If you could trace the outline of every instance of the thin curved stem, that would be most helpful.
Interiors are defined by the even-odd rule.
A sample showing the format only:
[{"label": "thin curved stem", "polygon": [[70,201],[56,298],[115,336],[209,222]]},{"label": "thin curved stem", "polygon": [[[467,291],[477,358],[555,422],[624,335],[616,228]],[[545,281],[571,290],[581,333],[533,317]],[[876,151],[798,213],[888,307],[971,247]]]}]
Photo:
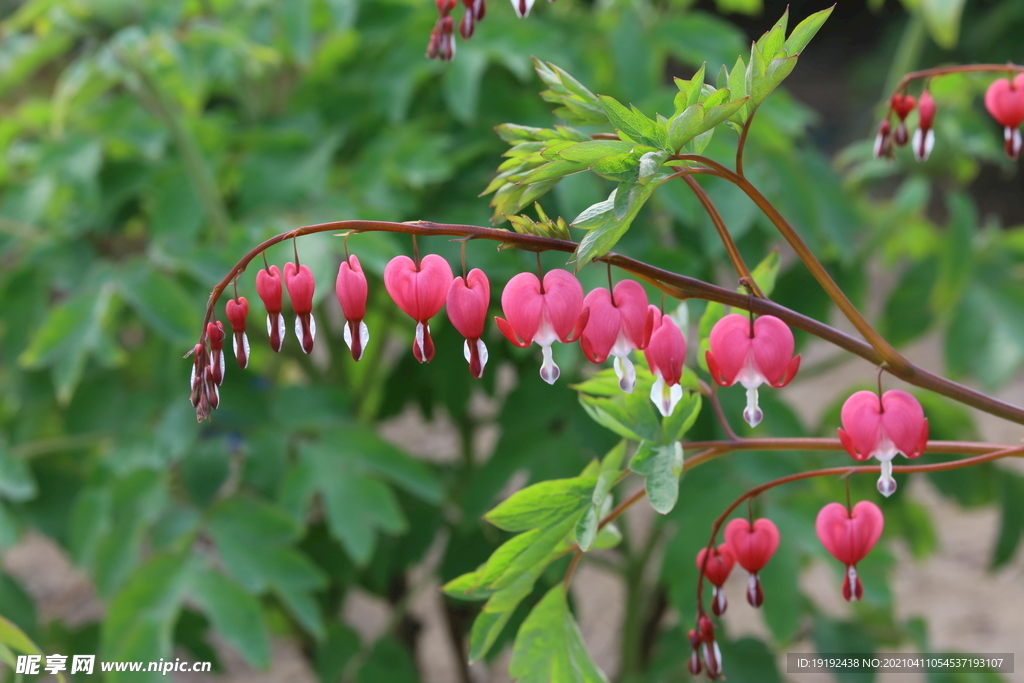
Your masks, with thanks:
[{"label": "thin curved stem", "polygon": [[1024,72],[1024,66],[1009,62],[1005,64],[974,64],[937,67],[915,71],[907,73],[902,77],[893,90],[893,94],[903,91],[909,83],[915,80],[931,78],[958,73],[1005,73]]},{"label": "thin curved stem", "polygon": [[[728,452],[757,450],[762,451],[795,450],[830,451],[844,451],[845,449],[838,438],[802,438],[738,438],[727,440],[694,441],[683,444],[684,449],[710,450],[720,455]],[[1016,448],[1012,445],[962,441],[931,440],[926,443],[925,452],[964,455],[986,454],[994,450]]]},{"label": "thin curved stem", "polygon": [[735,162],[736,170],[736,174],[741,177],[745,177],[743,166],[743,156],[746,142],[750,127],[757,110],[757,106],[754,106],[749,116],[742,126],[739,136],[737,146]]},{"label": "thin curved stem", "polygon": [[755,295],[761,298],[766,298],[757,285],[749,269],[745,263],[718,209],[705,190],[691,174],[686,174],[681,177],[688,185],[702,205],[712,222],[726,250],[728,257],[740,279],[745,279],[750,283]]},{"label": "thin curved stem", "polygon": [[[717,395],[717,384],[709,385],[700,379],[701,394],[707,397],[711,403],[716,416],[726,435],[729,443],[738,442],[742,441],[732,428],[725,414]],[[713,444],[716,442],[706,442]]]},{"label": "thin curved stem", "polygon": [[[878,474],[882,468],[878,466],[857,466],[855,467],[838,467],[801,472],[776,479],[750,489],[735,500],[714,522],[706,554],[710,554],[721,526],[733,511],[744,502],[769,489],[793,482],[812,478],[837,475],[848,476],[859,474]],[[895,473],[922,473],[948,471],[977,465],[1007,457],[1024,455],[1024,446],[1015,446],[1008,448],[1002,448],[969,458],[950,462],[905,466],[894,466],[891,470]],[[704,615],[703,600],[703,588],[704,570],[699,575],[697,584],[698,616]]]},{"label": "thin curved stem", "polygon": [[[717,302],[761,315],[772,315],[792,326],[805,331],[880,366],[888,360],[871,346],[825,324],[768,300],[752,297],[693,278],[667,271],[619,254],[609,253],[594,260],[616,266],[650,283],[661,291],[680,299],[696,298]],[[357,232],[380,231],[422,235],[463,236],[493,240],[534,251],[559,251],[572,254],[578,246],[576,242],[471,225],[443,224],[421,221],[402,223],[381,221],[349,220],[306,226],[271,237],[248,252],[211,291],[199,343],[205,343],[206,324],[212,320],[214,307],[220,296],[238,274],[244,271],[250,262],[270,247],[286,240],[316,233],[353,231]],[[904,365],[889,364],[886,370],[891,374],[921,388],[930,390],[967,405],[1019,424],[1024,424],[1024,410],[914,366],[904,359]]]}]

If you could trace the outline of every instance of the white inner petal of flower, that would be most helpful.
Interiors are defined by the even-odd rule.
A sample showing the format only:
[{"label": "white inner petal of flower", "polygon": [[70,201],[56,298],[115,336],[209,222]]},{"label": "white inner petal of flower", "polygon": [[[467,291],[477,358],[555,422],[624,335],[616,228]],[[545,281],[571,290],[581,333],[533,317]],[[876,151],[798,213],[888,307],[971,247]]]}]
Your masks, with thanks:
[{"label": "white inner petal of flower", "polygon": [[896,491],[897,484],[892,475],[892,461],[890,459],[881,461],[881,474],[877,483],[877,489],[882,495],[888,498]]},{"label": "white inner petal of flower", "polygon": [[736,377],[735,381],[740,383],[745,389],[755,389],[767,381],[757,367],[755,362],[753,348],[748,350],[746,359],[742,368]]},{"label": "white inner petal of flower", "polygon": [[755,387],[748,387],[746,391],[747,399],[747,405],[743,413],[744,420],[752,427],[756,427],[761,421],[763,417],[763,413],[758,405],[758,389]]},{"label": "white inner petal of flower", "polygon": [[542,346],[543,361],[540,371],[540,375],[545,382],[553,385],[557,380],[560,374],[560,370],[553,360],[552,351],[550,343]]},{"label": "white inner petal of flower", "polygon": [[310,335],[311,339],[315,339],[316,329],[316,325],[314,316],[310,312],[309,319]]},{"label": "white inner petal of flower", "polygon": [[[278,337],[281,341],[282,346],[286,335],[286,327],[285,320],[283,314],[279,313],[277,317]],[[268,335],[270,330],[268,324]],[[269,323],[269,317],[268,320]]]},{"label": "white inner petal of flower", "polygon": [[683,391],[681,385],[677,384],[670,386],[667,385],[659,370],[655,372],[656,380],[651,389],[651,399],[658,408],[660,413],[665,417],[669,417],[682,397]]},{"label": "white inner petal of flower", "polygon": [[425,360],[426,356],[424,345],[424,339],[425,337],[424,332],[425,328],[428,334],[429,332],[429,327],[424,325],[422,322],[418,322],[416,326],[415,335],[415,342],[420,352],[420,357]]},{"label": "white inner petal of flower", "polygon": [[622,355],[616,354],[613,361],[613,366],[619,379],[619,386],[622,391],[626,393],[632,393],[635,387],[636,377],[635,368],[629,357],[628,351]]},{"label": "white inner petal of flower", "polygon": [[542,305],[542,309],[539,325],[537,330],[533,337],[532,341],[542,346],[549,346],[559,339],[551,323],[546,302]]}]

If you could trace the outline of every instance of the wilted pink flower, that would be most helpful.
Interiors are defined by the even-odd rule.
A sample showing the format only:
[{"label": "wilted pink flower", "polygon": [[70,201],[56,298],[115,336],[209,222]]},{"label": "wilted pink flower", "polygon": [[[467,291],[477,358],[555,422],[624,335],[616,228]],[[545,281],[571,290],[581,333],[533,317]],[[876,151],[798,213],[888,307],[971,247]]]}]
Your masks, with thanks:
[{"label": "wilted pink flower", "polygon": [[288,263],[285,266],[284,278],[296,317],[294,329],[303,351],[308,354],[312,352],[316,328],[315,321],[312,315],[313,298],[315,287],[315,283],[311,272],[307,266]]},{"label": "wilted pink flower", "polygon": [[225,364],[223,352],[223,344],[225,333],[221,321],[213,321],[207,324],[207,336],[210,347],[210,366],[213,380],[218,386],[222,385],[224,376]]},{"label": "wilted pink flower", "polygon": [[842,428],[838,430],[838,435],[845,449],[855,460],[862,461],[874,456],[880,463],[882,472],[877,485],[879,492],[887,497],[896,491],[896,483],[892,476],[892,460],[898,452],[909,458],[918,458],[924,451],[928,438],[928,422],[919,401],[909,393],[899,390],[889,390],[880,397],[872,391],[857,391],[844,403],[841,413]]},{"label": "wilted pink flower", "polygon": [[414,356],[421,363],[430,361],[434,356],[434,345],[430,336],[429,319],[437,314],[446,301],[448,291],[453,279],[451,268],[445,259],[437,255],[431,254],[424,257],[418,266],[409,257],[402,255],[393,258],[385,268],[384,281],[388,293],[403,311],[417,322],[413,347]]},{"label": "wilted pink flower", "polygon": [[369,339],[368,329],[363,319],[365,315],[368,289],[367,282],[359,261],[356,255],[352,255],[341,263],[336,281],[336,294],[346,320],[344,332],[344,338],[351,351],[353,358],[357,361],[361,359]]},{"label": "wilted pink flower", "polygon": [[282,284],[279,270],[275,264],[257,272],[256,283],[257,292],[267,311],[267,330],[273,352],[280,352],[283,345],[285,333],[285,324],[282,312]]},{"label": "wilted pink flower", "polygon": [[476,378],[481,378],[488,358],[487,348],[481,338],[483,332],[490,300],[490,291],[488,279],[484,272],[478,269],[472,269],[466,278],[458,277],[453,280],[447,295],[447,311],[449,319],[456,328],[466,339],[464,346],[464,355],[468,362],[471,375]]},{"label": "wilted pink flower", "polygon": [[580,339],[580,344],[586,358],[594,363],[604,363],[610,354],[615,357],[614,366],[622,391],[632,394],[636,377],[635,370],[629,356],[631,351],[645,349],[650,338],[656,313],[649,310],[645,291],[637,281],[623,280],[614,286],[614,297],[606,288],[596,288],[587,295],[582,305],[590,309],[589,319]]},{"label": "wilted pink flower", "polygon": [[1005,150],[1008,156],[1013,159],[1017,159],[1021,153],[1022,143],[1021,133],[1019,129],[1024,120],[1024,73],[1018,73],[1013,80],[1003,79],[998,79],[992,83],[986,91],[985,100],[986,108],[996,121],[1004,127]]},{"label": "wilted pink flower", "polygon": [[752,428],[761,422],[763,415],[758,405],[758,387],[764,382],[775,388],[785,387],[799,370],[800,356],[792,357],[795,345],[792,333],[786,324],[774,316],[764,315],[751,322],[746,315],[730,314],[719,320],[712,329],[709,340],[709,349],[705,357],[712,377],[720,386],[731,386],[738,381],[747,391],[747,406],[744,411],[744,419]]},{"label": "wilted pink flower", "polygon": [[246,369],[249,356],[249,344],[246,333],[246,320],[249,306],[246,297],[239,297],[226,302],[226,315],[231,325],[233,334],[233,350],[240,368]]},{"label": "wilted pink flower", "polygon": [[552,357],[551,346],[556,340],[565,343],[577,340],[587,324],[590,310],[583,308],[583,290],[577,279],[566,270],[554,269],[544,275],[543,283],[534,273],[521,273],[513,277],[504,288],[501,301],[505,319],[495,317],[498,328],[507,339],[518,347],[525,347],[535,342],[542,347],[543,359],[540,375],[548,384],[554,384],[560,372]]},{"label": "wilted pink flower", "polygon": [[663,314],[652,304],[649,309],[653,318],[652,330],[649,341],[644,353],[651,371],[656,378],[651,390],[651,398],[663,416],[667,417],[672,414],[683,393],[680,383],[686,352],[686,341],[680,329],[671,316]]},{"label": "wilted pink flower", "polygon": [[763,602],[763,591],[757,574],[766,565],[777,549],[780,541],[778,529],[774,523],[765,518],[755,520],[752,527],[747,519],[738,518],[731,521],[725,529],[724,536],[726,543],[740,565],[750,573],[747,594],[748,602],[755,607],[760,607]]},{"label": "wilted pink flower", "polygon": [[831,503],[822,508],[816,519],[816,532],[822,544],[835,558],[847,566],[843,586],[843,596],[848,601],[862,599],[863,588],[856,571],[856,564],[868,554],[881,536],[884,526],[884,518],[878,506],[869,501],[861,501],[854,506],[851,514],[846,507],[838,503]]}]

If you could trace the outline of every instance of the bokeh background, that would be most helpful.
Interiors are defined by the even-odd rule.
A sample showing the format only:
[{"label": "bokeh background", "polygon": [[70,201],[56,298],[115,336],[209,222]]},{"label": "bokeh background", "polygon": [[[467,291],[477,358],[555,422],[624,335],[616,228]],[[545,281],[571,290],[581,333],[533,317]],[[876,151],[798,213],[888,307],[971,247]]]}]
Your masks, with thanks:
[{"label": "bokeh background", "polygon": [[[568,384],[590,371],[576,348],[557,350],[564,379],[551,388],[537,378],[538,353],[513,349],[489,329],[490,367],[482,383],[468,377],[458,335],[441,316],[434,323],[437,359],[422,367],[408,353],[413,327],[388,298],[379,277],[392,255],[412,252],[409,240],[376,233],[348,240],[370,276],[369,350],[358,366],[347,353],[332,286],[342,252],[341,239],[305,237],[297,249],[316,276],[319,333],[313,355],[303,356],[291,337],[280,356],[268,351],[251,269],[237,285],[251,303],[252,361],[244,373],[229,358],[220,411],[198,427],[188,397],[189,360],[210,289],[245,251],[269,236],[304,224],[352,218],[488,224],[492,213],[481,193],[507,147],[492,130],[500,123],[554,124],[529,58],[557,63],[598,93],[671,115],[672,77],[732,64],[785,10],[778,0],[539,2],[526,21],[498,0],[450,65],[423,58],[437,9],[426,0],[0,0],[0,612],[48,653],[94,653],[107,660],[213,660],[215,675],[177,675],[175,681],[503,682],[512,637],[530,607],[566,570],[556,562],[516,614],[488,660],[466,667],[466,636],[480,605],[444,598],[437,587],[482,562],[506,537],[480,515],[528,482],[572,476],[615,444],[615,436],[588,420]],[[947,63],[1021,61],[1024,4],[1018,0],[842,0],[785,84],[759,111],[747,148],[747,174],[798,228],[853,299],[891,340],[923,366],[1024,405],[1024,174],[1003,156],[1001,133],[979,102],[991,76],[937,79],[936,150],[924,165],[902,150],[892,162],[871,159],[871,138],[885,98],[905,71]],[[900,482],[900,493],[886,502],[884,540],[861,566],[866,600],[852,608],[839,598],[840,569],[812,533],[816,509],[843,494],[838,481],[778,489],[760,503],[782,530],[784,545],[763,576],[767,598],[762,613],[747,608],[738,570],[721,643],[730,682],[835,680],[784,673],[785,652],[1014,651],[1024,630],[1024,568],[1018,546],[1024,523],[1024,469],[1011,463]],[[849,462],[844,454],[747,453],[699,467],[683,479],[678,507],[663,518],[637,505],[618,548],[586,557],[574,584],[574,602],[589,649],[612,681],[684,681],[696,570],[693,559],[721,508],[748,487],[792,471]],[[682,185],[657,192],[616,250],[675,271],[734,287],[721,246],[698,204]],[[834,435],[843,398],[874,381],[875,369],[797,334],[805,359],[799,379],[783,392],[763,392],[764,435]],[[782,241],[738,190],[702,178],[749,263],[757,263]],[[922,394],[934,437],[1019,442],[1021,429]],[[842,327],[823,293],[784,246],[776,301]],[[577,174],[540,200],[547,212],[570,219],[611,191],[608,181]],[[533,257],[476,242],[467,247],[467,264],[489,272],[495,311],[501,286]],[[928,682],[1022,680],[1022,674],[976,674],[927,678]],[[736,135],[717,133],[708,154],[729,161]],[[436,238],[419,244],[458,263],[458,246]],[[689,436],[713,439],[719,429],[707,410]],[[792,24],[828,2],[789,2]],[[742,390],[722,392],[727,413],[739,417]],[[604,270],[593,266],[580,274],[587,288],[603,284]],[[685,306],[694,343],[702,302]],[[278,266],[292,258],[289,244],[267,253]],[[840,681],[927,680],[844,674]],[[876,498],[872,481],[857,481],[854,496]],[[550,269],[565,257],[544,255]]]}]

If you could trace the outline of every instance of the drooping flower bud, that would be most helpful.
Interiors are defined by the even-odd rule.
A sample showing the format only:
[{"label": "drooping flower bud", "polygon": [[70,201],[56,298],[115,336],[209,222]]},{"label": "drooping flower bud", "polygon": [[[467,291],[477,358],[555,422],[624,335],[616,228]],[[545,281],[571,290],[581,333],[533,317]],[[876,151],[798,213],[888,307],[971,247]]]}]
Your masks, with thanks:
[{"label": "drooping flower bud", "polygon": [[860,391],[855,393],[844,403],[841,413],[842,428],[838,430],[838,435],[843,446],[855,460],[862,461],[875,457],[880,463],[882,472],[877,485],[879,492],[886,497],[890,496],[896,491],[896,483],[892,476],[892,460],[898,452],[908,458],[917,458],[924,452],[928,438],[928,423],[920,403],[913,395],[900,390],[889,390],[880,397],[871,391]]},{"label": "drooping flower bud", "polygon": [[336,294],[346,320],[344,332],[344,339],[351,351],[353,359],[357,361],[361,359],[369,339],[368,329],[364,321],[368,289],[367,282],[359,261],[356,255],[352,255],[341,263],[336,282]]},{"label": "drooping flower bud", "polygon": [[250,349],[246,333],[246,320],[249,306],[246,297],[239,297],[226,302],[226,315],[231,325],[233,334],[233,350],[240,368],[244,370],[247,366]]},{"label": "drooping flower bud", "polygon": [[853,508],[852,513],[844,506],[838,503],[831,503],[822,508],[816,519],[816,532],[819,539],[826,549],[838,560],[846,566],[843,587],[843,596],[848,601],[862,599],[863,588],[856,571],[856,564],[868,554],[881,536],[884,526],[884,518],[878,506],[869,501],[860,501]]},{"label": "drooping flower bud", "polygon": [[880,158],[891,155],[892,149],[891,124],[888,117],[881,121],[878,127],[874,145],[873,154],[875,158]]},{"label": "drooping flower bud", "polygon": [[936,107],[934,100],[928,90],[923,90],[918,103],[919,127],[914,133],[912,145],[915,157],[920,162],[926,161],[934,146],[934,132],[932,128]]},{"label": "drooping flower bud", "polygon": [[747,519],[738,518],[731,521],[727,526],[724,533],[726,543],[739,564],[750,573],[747,594],[748,602],[755,607],[760,607],[763,603],[764,597],[758,574],[768,562],[778,548],[780,538],[776,525],[765,517],[755,520],[752,527]]},{"label": "drooping flower bud", "polygon": [[504,288],[501,301],[505,319],[496,316],[495,321],[502,334],[514,345],[523,348],[535,342],[542,347],[543,359],[540,375],[547,383],[552,384],[558,379],[560,372],[552,357],[551,346],[555,341],[567,343],[577,340],[588,323],[590,311],[583,307],[583,290],[578,280],[570,273],[564,270],[557,269],[546,272],[543,282],[533,273],[521,273],[513,277]]},{"label": "drooping flower bud", "polygon": [[698,621],[698,632],[700,636],[701,648],[703,662],[710,680],[716,680],[721,673],[722,658],[720,649],[714,635],[714,628],[710,619],[706,615],[702,615]]},{"label": "drooping flower bud", "polygon": [[603,363],[611,354],[615,357],[614,366],[622,391],[632,393],[637,375],[629,356],[631,351],[645,349],[652,333],[657,309],[649,310],[646,293],[638,282],[631,280],[623,280],[614,286],[614,295],[604,288],[597,288],[587,294],[583,305],[590,309],[589,321],[580,338],[580,344],[586,358],[593,363]]},{"label": "drooping flower bud", "polygon": [[743,415],[746,422],[753,428],[760,423],[763,415],[758,405],[758,387],[764,382],[775,388],[785,387],[793,378],[799,369],[800,356],[793,356],[795,345],[793,334],[786,324],[774,316],[764,315],[751,322],[747,316],[733,313],[724,317],[717,322],[710,333],[709,350],[705,356],[712,378],[721,386],[731,386],[738,381],[747,391],[747,405]]},{"label": "drooping flower bud", "polygon": [[986,108],[996,121],[1004,127],[1005,152],[1012,159],[1017,159],[1020,155],[1022,147],[1022,140],[1020,127],[1024,120],[1024,73],[1018,73],[1012,80],[1006,79],[998,79],[992,83],[986,91],[985,100]]},{"label": "drooping flower bud", "polygon": [[257,273],[256,282],[257,292],[267,311],[267,328],[272,350],[279,353],[283,345],[285,333],[285,323],[282,313],[282,284],[279,270],[275,264],[266,269],[261,270]]},{"label": "drooping flower bud", "polygon": [[284,275],[285,281],[296,317],[294,331],[304,353],[308,354],[312,352],[316,328],[315,321],[312,315],[313,298],[315,287],[314,277],[308,267],[304,265],[297,266],[293,263],[286,263]]},{"label": "drooping flower bud", "polygon": [[656,379],[651,390],[651,399],[664,417],[671,416],[683,393],[680,383],[686,352],[686,341],[680,329],[671,316],[661,314],[657,307],[650,305],[653,318],[652,330],[649,341],[644,353],[651,371]]},{"label": "drooping flower bud", "polygon": [[717,549],[713,549],[705,564],[706,548],[702,548],[697,555],[696,562],[698,569],[702,569],[709,582],[713,585],[712,610],[716,616],[721,616],[727,608],[727,602],[723,587],[729,576],[736,561],[735,557],[727,544],[723,542]]},{"label": "drooping flower bud", "polygon": [[221,321],[214,321],[207,324],[207,336],[210,346],[210,365],[213,381],[219,386],[223,383],[225,366],[225,362],[223,352],[223,344],[225,333]]},{"label": "drooping flower bud", "polygon": [[701,639],[697,631],[691,628],[687,633],[691,646],[691,654],[688,660],[687,666],[689,673],[693,676],[699,675],[702,669],[700,654]]},{"label": "drooping flower bud", "polygon": [[489,282],[484,272],[478,269],[472,269],[466,278],[458,277],[454,279],[448,291],[446,307],[449,319],[456,328],[466,339],[464,346],[464,355],[469,364],[470,375],[478,379],[482,377],[488,357],[487,349],[481,337],[483,332],[490,300]]},{"label": "drooping flower bud", "polygon": [[424,257],[418,267],[409,257],[402,255],[394,257],[385,268],[384,283],[389,294],[399,307],[417,322],[413,346],[414,357],[421,363],[431,361],[434,356],[434,345],[430,335],[429,320],[440,311],[445,302],[453,277],[451,269],[446,260],[438,255],[431,254]]}]

